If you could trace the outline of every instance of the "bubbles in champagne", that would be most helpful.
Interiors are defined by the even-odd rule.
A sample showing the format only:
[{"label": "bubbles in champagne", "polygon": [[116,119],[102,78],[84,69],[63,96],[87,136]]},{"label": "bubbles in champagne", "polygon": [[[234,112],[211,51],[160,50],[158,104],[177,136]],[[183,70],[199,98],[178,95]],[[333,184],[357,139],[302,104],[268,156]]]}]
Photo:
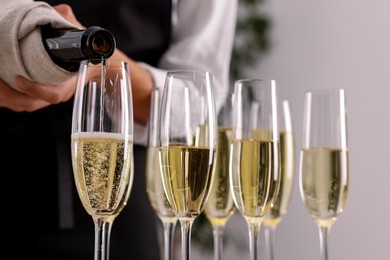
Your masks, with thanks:
[{"label": "bubbles in champagne", "polygon": [[91,133],[87,134],[72,134],[72,155],[75,159],[73,164],[77,189],[82,202],[88,213],[93,216],[98,215],[110,215],[120,213],[116,210],[121,207],[120,203],[125,203],[131,189],[127,187],[132,185],[133,170],[132,167],[132,143],[126,143],[121,135],[110,134],[106,133]]}]

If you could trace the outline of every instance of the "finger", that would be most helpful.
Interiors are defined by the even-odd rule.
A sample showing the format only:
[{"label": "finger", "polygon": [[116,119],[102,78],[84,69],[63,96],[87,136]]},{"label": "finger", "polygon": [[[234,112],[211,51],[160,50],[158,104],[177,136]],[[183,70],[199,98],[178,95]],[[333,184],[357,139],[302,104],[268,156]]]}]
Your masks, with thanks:
[{"label": "finger", "polygon": [[50,104],[45,101],[33,98],[10,87],[4,81],[0,79],[0,107],[5,107],[12,110],[16,112],[28,111],[29,112],[45,107]]},{"label": "finger", "polygon": [[74,78],[70,80],[59,85],[46,85],[35,82],[22,77],[18,76],[15,81],[15,85],[20,89],[26,94],[31,97],[45,101],[51,104],[57,104],[69,100],[72,96],[74,92],[75,86]]}]

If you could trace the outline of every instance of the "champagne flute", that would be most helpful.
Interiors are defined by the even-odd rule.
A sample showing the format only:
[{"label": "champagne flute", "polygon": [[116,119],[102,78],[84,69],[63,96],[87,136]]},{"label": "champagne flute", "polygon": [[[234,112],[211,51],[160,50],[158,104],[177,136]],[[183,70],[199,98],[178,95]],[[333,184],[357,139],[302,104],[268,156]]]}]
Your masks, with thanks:
[{"label": "champagne flute", "polygon": [[274,236],[275,230],[282,218],[287,213],[291,198],[294,180],[295,154],[295,144],[294,133],[292,128],[292,124],[290,106],[288,100],[282,100],[281,106],[279,130],[280,134],[279,138],[280,144],[280,178],[279,190],[272,204],[270,210],[263,220],[263,224],[265,233],[265,241],[268,258],[270,260],[274,260]]},{"label": "champagne flute", "polygon": [[215,166],[213,170],[213,181],[209,196],[204,209],[205,216],[211,224],[213,229],[214,249],[214,260],[222,260],[222,249],[223,245],[222,241],[224,230],[226,223],[233,214],[235,209],[230,190],[229,168],[230,160],[230,149],[232,129],[231,126],[232,98],[233,94],[228,94],[227,99],[225,95],[215,95],[216,103],[221,99],[225,100],[218,114],[218,142],[216,160]]},{"label": "champagne flute", "polygon": [[159,155],[164,189],[172,210],[178,218],[181,226],[182,260],[190,260],[191,229],[194,221],[201,213],[210,190],[212,177],[212,169],[214,164],[217,141],[217,125],[215,111],[214,98],[212,90],[212,75],[208,72],[194,71],[189,70],[185,71],[173,71],[167,73],[162,99],[159,136],[160,142]]},{"label": "champagne flute", "polygon": [[238,210],[247,222],[249,233],[250,260],[257,260],[257,241],[260,227],[264,217],[269,210],[274,197],[278,190],[274,185],[278,184],[279,176],[279,139],[277,105],[276,84],[274,80],[251,79],[244,79],[235,81],[233,109],[233,122],[231,162],[231,189],[234,202]]},{"label": "champagne flute", "polygon": [[177,217],[172,211],[164,191],[160,169],[158,150],[158,122],[160,107],[160,90],[156,88],[152,90],[151,97],[151,106],[148,124],[148,142],[146,164],[146,189],[148,197],[152,207],[163,224],[164,238],[164,260],[172,260],[172,251],[174,232],[177,221]]},{"label": "champagne flute", "polygon": [[318,89],[307,91],[305,95],[303,129],[303,136],[302,148],[300,154],[300,193],[307,211],[317,224],[319,231],[321,260],[328,260],[328,249],[327,242],[330,229],[332,225],[343,210],[347,199],[349,180],[349,167],[347,137],[346,106],[345,105],[345,91],[342,89]]},{"label": "champagne flute", "polygon": [[94,260],[108,260],[111,228],[114,220],[125,206],[131,191],[133,180],[133,114],[131,84],[128,65],[124,61],[98,60],[82,61],[79,69],[73,109],[71,142],[72,152],[72,162],[76,187],[81,201],[88,214],[92,216],[95,229],[95,243]]}]

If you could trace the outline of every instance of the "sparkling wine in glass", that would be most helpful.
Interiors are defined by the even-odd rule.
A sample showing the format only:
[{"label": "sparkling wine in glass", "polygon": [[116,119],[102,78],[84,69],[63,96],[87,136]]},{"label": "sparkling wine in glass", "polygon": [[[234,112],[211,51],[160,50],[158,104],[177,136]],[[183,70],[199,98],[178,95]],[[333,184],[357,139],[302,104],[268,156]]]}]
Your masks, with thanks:
[{"label": "sparkling wine in glass", "polygon": [[250,259],[257,260],[257,241],[260,228],[263,220],[270,208],[273,200],[278,190],[279,176],[279,139],[276,84],[274,80],[251,79],[243,79],[235,82],[234,93],[233,112],[231,166],[230,172],[232,196],[236,207],[244,218],[248,225],[249,237]]},{"label": "sparkling wine in glass", "polygon": [[213,171],[213,181],[209,196],[204,208],[204,212],[206,217],[211,224],[213,229],[214,249],[214,260],[222,260],[223,237],[224,229],[227,222],[234,212],[235,208],[231,194],[230,187],[229,169],[230,161],[230,149],[232,134],[231,114],[232,110],[232,94],[227,95],[215,95],[216,103],[222,99],[224,100],[223,104],[218,114],[217,122],[218,120],[218,141],[216,159],[215,165]]},{"label": "sparkling wine in glass", "polygon": [[344,89],[314,89],[306,92],[305,97],[303,123],[302,148],[300,154],[300,193],[307,211],[317,224],[319,231],[321,260],[328,260],[328,250],[327,241],[330,230],[334,222],[343,211],[347,198],[349,186],[349,164],[348,155],[347,132],[345,93]]},{"label": "sparkling wine in glass", "polygon": [[109,260],[110,232],[114,221],[126,204],[132,187],[133,175],[133,114],[131,84],[128,65],[122,61],[101,60],[82,61],[79,69],[73,109],[71,141],[73,170],[76,187],[81,201],[86,211],[93,219],[95,230],[95,243],[94,260]]},{"label": "sparkling wine in glass", "polygon": [[148,140],[146,164],[146,189],[148,197],[152,207],[161,221],[163,226],[164,240],[163,238],[164,260],[171,260],[173,256],[173,243],[174,233],[177,221],[177,218],[171,209],[167,198],[164,192],[159,161],[158,129],[160,105],[160,94],[161,90],[157,88],[152,89],[150,114],[148,124]]},{"label": "sparkling wine in glass", "polygon": [[182,260],[190,260],[191,236],[191,229],[194,221],[201,213],[210,190],[217,143],[217,124],[212,86],[212,75],[208,72],[186,70],[188,71],[173,71],[167,73],[162,99],[160,119],[160,127],[159,136],[160,142],[159,153],[163,184],[165,192],[172,210],[178,218],[181,226],[182,244]]},{"label": "sparkling wine in glass", "polygon": [[290,202],[294,184],[295,152],[295,141],[291,116],[290,105],[288,100],[283,100],[281,103],[279,112],[280,118],[279,130],[280,154],[280,173],[279,184],[273,185],[279,189],[269,211],[263,220],[263,226],[265,234],[265,246],[269,260],[274,260],[274,236],[275,230],[282,219],[287,213]]}]

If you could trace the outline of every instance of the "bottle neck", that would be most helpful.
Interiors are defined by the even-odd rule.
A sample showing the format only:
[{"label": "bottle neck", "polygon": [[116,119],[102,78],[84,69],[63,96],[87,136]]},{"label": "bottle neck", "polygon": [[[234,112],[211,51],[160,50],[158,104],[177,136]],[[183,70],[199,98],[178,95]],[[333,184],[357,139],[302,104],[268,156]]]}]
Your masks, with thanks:
[{"label": "bottle neck", "polygon": [[90,27],[84,30],[63,30],[53,29],[48,26],[42,27],[42,38],[46,50],[54,62],[61,67],[69,71],[78,71],[80,61],[84,60],[101,59],[107,59],[112,55],[115,49],[116,45],[115,39],[110,32],[102,28],[96,26]]}]

